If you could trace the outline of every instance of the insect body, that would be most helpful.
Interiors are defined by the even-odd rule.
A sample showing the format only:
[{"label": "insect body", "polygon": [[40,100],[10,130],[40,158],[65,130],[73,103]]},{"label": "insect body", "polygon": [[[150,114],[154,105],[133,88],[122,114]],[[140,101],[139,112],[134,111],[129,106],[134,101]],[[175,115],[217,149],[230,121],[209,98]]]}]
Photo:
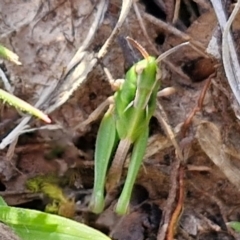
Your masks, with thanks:
[{"label": "insect body", "polygon": [[124,187],[117,204],[116,211],[119,214],[126,214],[131,196],[132,189],[142,162],[146,147],[149,133],[149,122],[155,110],[157,93],[160,86],[157,76],[157,62],[155,58],[148,55],[145,50],[141,48],[145,59],[138,62],[127,72],[126,79],[118,91],[114,94],[114,102],[105,115],[101,123],[96,142],[95,161],[95,177],[93,194],[90,204],[91,210],[96,213],[100,213],[104,207],[104,192],[107,172],[112,155],[118,144],[115,156],[109,169],[106,186],[108,191],[113,190],[120,181],[123,165],[130,148],[132,146],[132,150],[130,163],[126,180]]},{"label": "insect body", "polygon": [[[126,214],[130,200],[133,187],[146,149],[149,132],[149,122],[155,111],[157,99],[157,93],[160,87],[158,68],[158,64],[161,60],[181,47],[190,43],[187,42],[176,46],[164,53],[157,59],[148,55],[148,53],[136,42],[132,38],[127,38],[143,55],[144,59],[132,66],[126,75],[126,79],[116,93],[114,94],[113,101],[103,118],[97,135],[95,155],[95,168],[94,187],[92,197],[90,204],[90,209],[95,213],[99,213],[103,211],[104,207],[104,199],[105,185],[107,192],[111,192],[119,183],[121,176],[124,162],[132,146],[131,156],[126,180],[121,194],[116,206],[116,213],[121,214]],[[116,149],[116,153],[109,167],[112,156]],[[93,118],[85,122],[91,122]]]}]

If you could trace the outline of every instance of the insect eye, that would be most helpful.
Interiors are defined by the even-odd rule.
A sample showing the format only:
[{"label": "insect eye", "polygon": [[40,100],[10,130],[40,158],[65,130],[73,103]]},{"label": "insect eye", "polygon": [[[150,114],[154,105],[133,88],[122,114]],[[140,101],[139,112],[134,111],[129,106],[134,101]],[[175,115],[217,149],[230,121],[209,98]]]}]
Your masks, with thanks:
[{"label": "insect eye", "polygon": [[137,64],[135,66],[135,72],[138,74],[142,74],[143,70],[147,67],[147,62],[142,63],[144,62]]}]

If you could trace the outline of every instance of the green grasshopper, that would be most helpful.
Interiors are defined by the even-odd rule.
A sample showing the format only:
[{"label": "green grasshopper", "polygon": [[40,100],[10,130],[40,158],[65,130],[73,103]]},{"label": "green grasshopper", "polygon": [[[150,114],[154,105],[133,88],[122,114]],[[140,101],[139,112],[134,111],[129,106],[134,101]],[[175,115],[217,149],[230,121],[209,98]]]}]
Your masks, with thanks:
[{"label": "green grasshopper", "polygon": [[[103,211],[104,207],[104,201],[105,183],[107,192],[110,192],[119,184],[122,173],[124,162],[132,146],[132,151],[126,180],[121,194],[115,209],[116,213],[122,215],[127,213],[133,187],[146,149],[149,132],[149,122],[155,111],[157,99],[157,95],[160,85],[157,63],[164,57],[165,57],[184,44],[182,44],[170,50],[156,59],[155,57],[149,56],[145,49],[132,39],[127,38],[143,55],[144,59],[138,62],[130,68],[126,75],[126,79],[113,97],[113,102],[104,116],[101,122],[96,141],[95,160],[95,173],[93,193],[90,203],[90,208],[92,212],[99,213]],[[109,169],[109,164],[116,149],[116,154]],[[106,176],[108,174],[106,181]]]}]

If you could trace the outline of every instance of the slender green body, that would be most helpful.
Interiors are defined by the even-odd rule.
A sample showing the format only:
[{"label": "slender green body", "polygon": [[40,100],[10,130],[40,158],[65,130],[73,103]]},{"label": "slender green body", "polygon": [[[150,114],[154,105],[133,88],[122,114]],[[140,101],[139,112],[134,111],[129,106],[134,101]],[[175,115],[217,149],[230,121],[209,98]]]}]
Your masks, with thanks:
[{"label": "slender green body", "polygon": [[[145,59],[141,61],[136,64],[128,71],[126,75],[126,79],[123,84],[119,91],[115,92],[115,108],[114,113],[116,124],[116,128],[120,139],[128,138],[133,142],[139,137],[142,131],[148,127],[149,121],[153,114],[155,110],[156,104],[156,98],[157,92],[159,88],[159,81],[156,80],[156,76],[157,66],[155,58],[149,56],[149,59]],[[140,71],[141,73],[136,72]]]},{"label": "slender green body", "polygon": [[[156,79],[157,73],[157,60],[153,57],[148,57],[136,63],[126,74],[126,79],[118,91],[114,94],[114,105],[105,115],[101,123],[96,142],[95,161],[95,178],[92,199],[90,205],[91,210],[96,213],[102,212],[104,207],[104,197],[105,183],[110,192],[118,184],[121,176],[123,163],[131,146],[133,146],[131,156],[127,177],[125,184],[116,207],[117,214],[126,214],[131,196],[131,194],[146,148],[149,131],[149,122],[155,110],[157,93],[160,86],[160,82]],[[110,167],[110,163],[113,157],[112,155],[120,139],[120,141],[115,156]],[[108,168],[108,176],[106,184],[106,177]]]}]

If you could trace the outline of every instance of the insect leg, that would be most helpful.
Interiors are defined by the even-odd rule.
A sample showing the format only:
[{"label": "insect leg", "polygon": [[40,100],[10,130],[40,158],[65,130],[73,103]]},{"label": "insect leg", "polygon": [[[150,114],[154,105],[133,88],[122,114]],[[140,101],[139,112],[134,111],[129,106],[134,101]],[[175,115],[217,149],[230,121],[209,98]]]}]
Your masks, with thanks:
[{"label": "insect leg", "polygon": [[130,162],[126,180],[121,194],[116,207],[116,213],[120,215],[124,215],[127,212],[129,204],[131,197],[132,190],[138,174],[143,158],[146,149],[149,132],[149,127],[147,127],[142,133],[140,137],[136,140],[134,144]]},{"label": "insect leg", "polygon": [[106,175],[110,160],[116,145],[118,139],[115,124],[114,117],[110,108],[104,116],[99,129],[96,142],[95,158],[94,175],[94,185],[92,197],[90,203],[90,207],[91,211],[95,213],[99,213],[103,211],[104,207],[104,195]]}]

